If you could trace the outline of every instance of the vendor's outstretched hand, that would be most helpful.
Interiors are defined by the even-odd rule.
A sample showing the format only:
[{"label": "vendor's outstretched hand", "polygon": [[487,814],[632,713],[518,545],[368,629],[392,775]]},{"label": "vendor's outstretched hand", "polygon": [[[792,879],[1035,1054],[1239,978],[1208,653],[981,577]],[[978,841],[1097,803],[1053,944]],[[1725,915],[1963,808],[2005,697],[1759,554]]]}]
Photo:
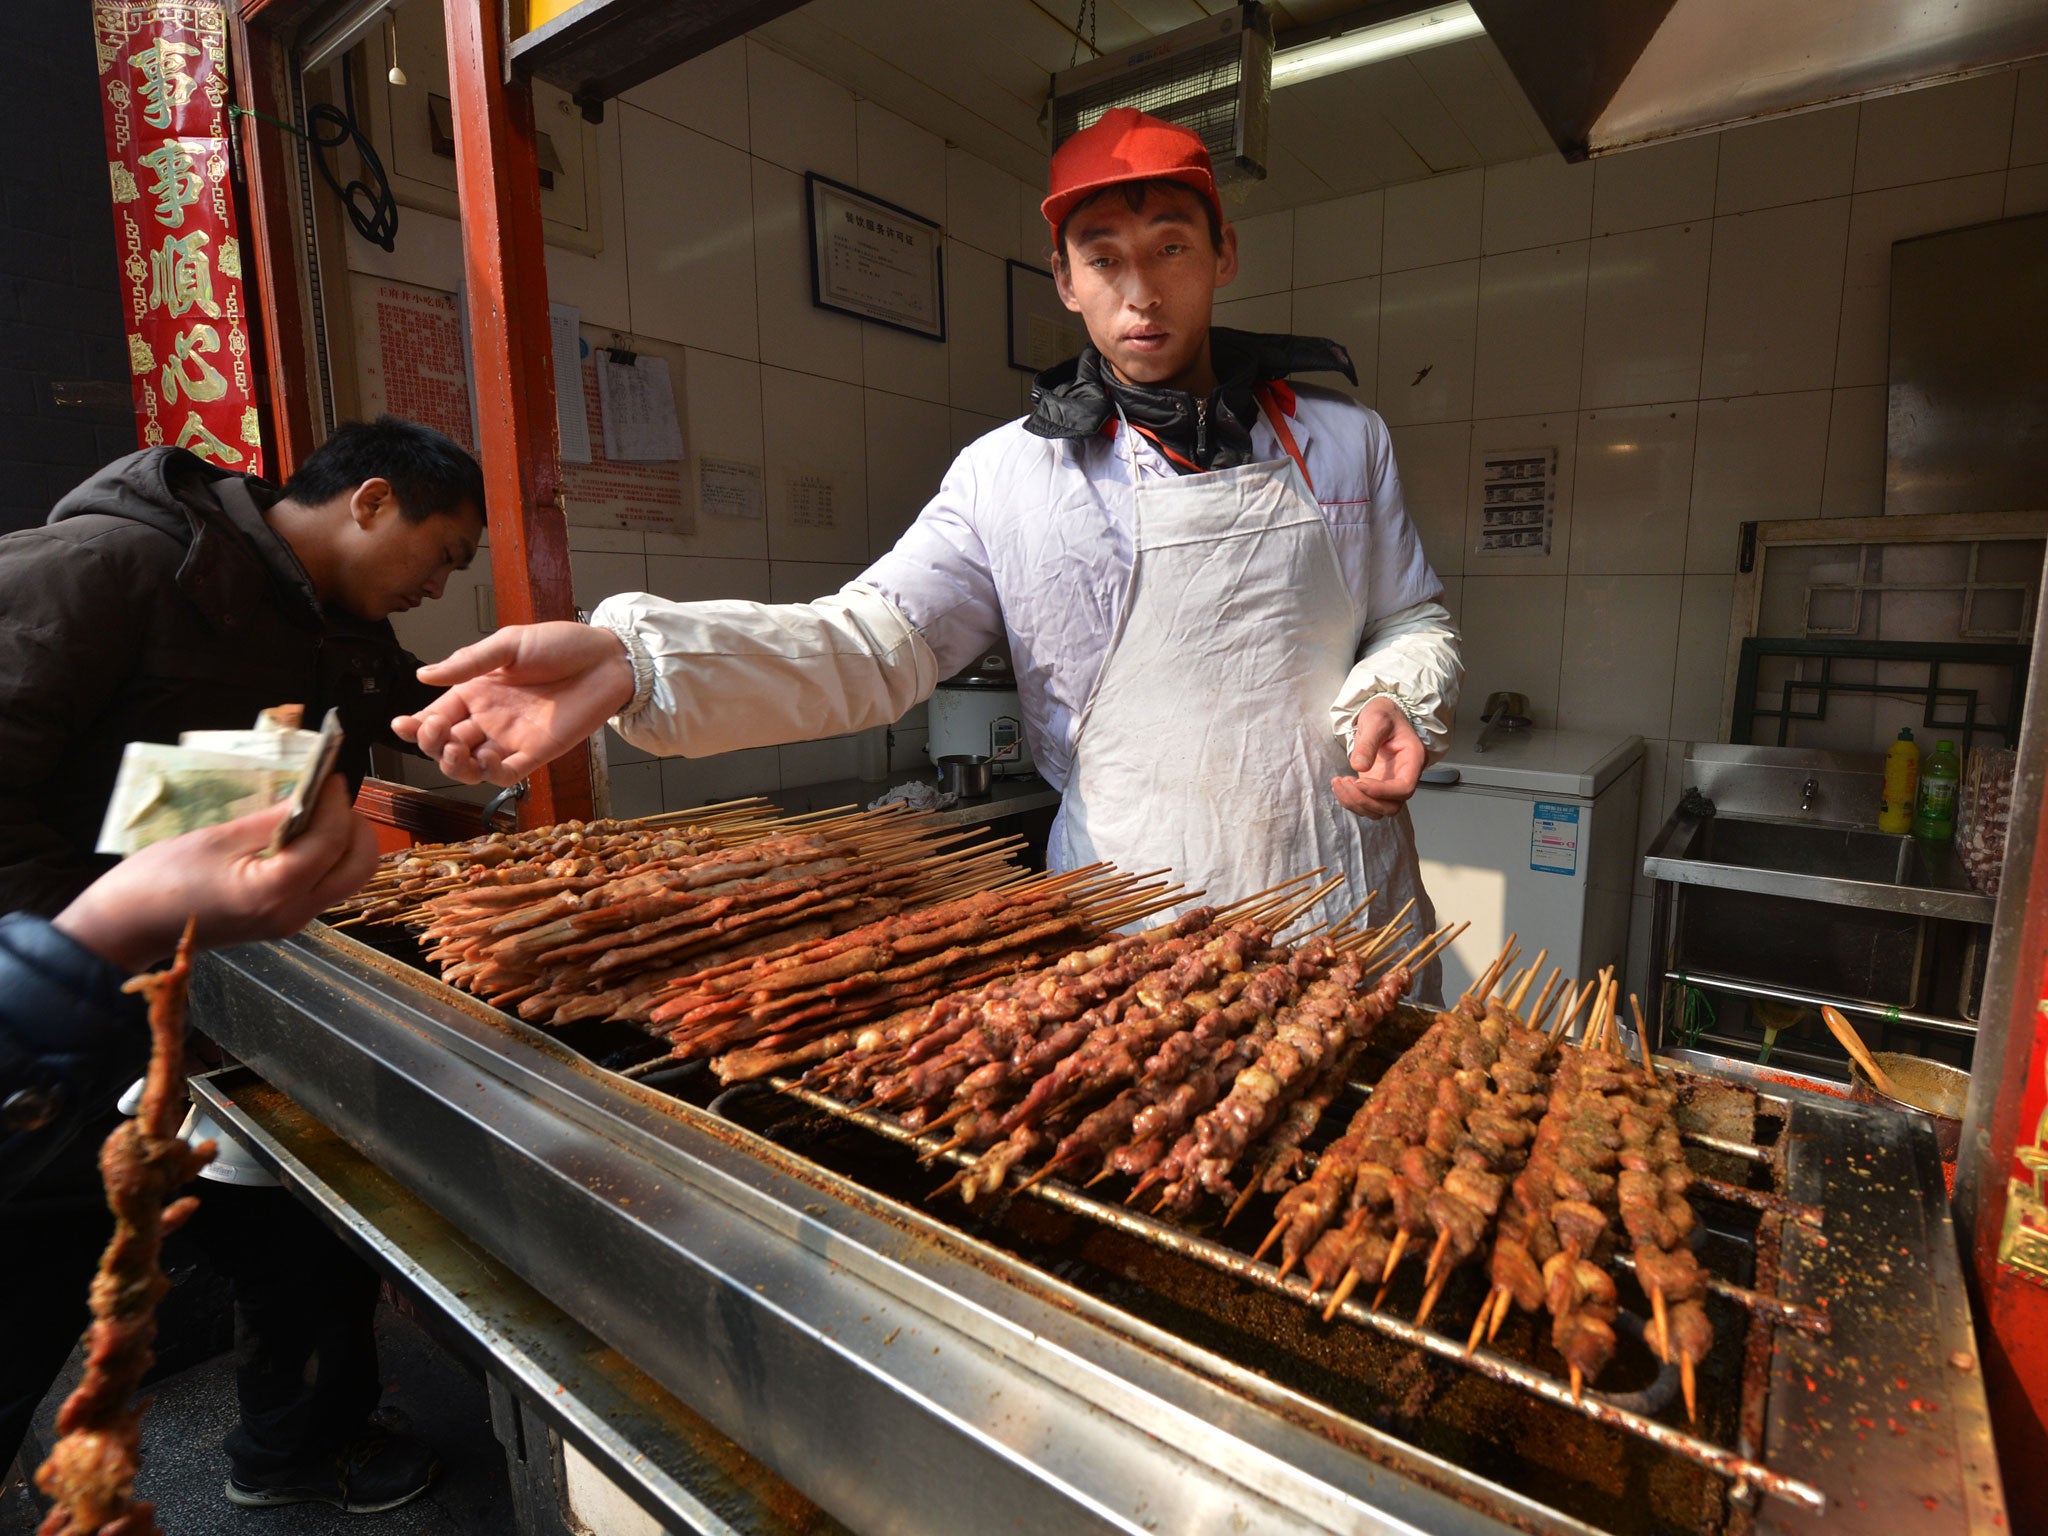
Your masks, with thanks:
[{"label": "vendor's outstretched hand", "polygon": [[354,813],[343,782],[329,780],[303,833],[273,855],[270,841],[291,810],[287,803],[151,844],[101,876],[53,920],[56,927],[115,965],[137,972],[171,955],[189,916],[196,920],[196,943],[208,947],[279,938],[295,933],[328,907],[354,893],[376,868],[376,838],[368,823]]},{"label": "vendor's outstretched hand", "polygon": [[515,784],[590,735],[634,696],[634,675],[623,642],[609,630],[569,621],[508,627],[419,671],[420,681],[449,690],[421,713],[396,717],[391,724],[401,738],[415,743],[449,777],[463,783]]},{"label": "vendor's outstretched hand", "polygon": [[1415,792],[1426,758],[1426,748],[1403,710],[1392,698],[1382,695],[1369,700],[1356,717],[1354,740],[1349,760],[1356,776],[1333,778],[1332,791],[1343,808],[1374,820],[1393,816]]}]

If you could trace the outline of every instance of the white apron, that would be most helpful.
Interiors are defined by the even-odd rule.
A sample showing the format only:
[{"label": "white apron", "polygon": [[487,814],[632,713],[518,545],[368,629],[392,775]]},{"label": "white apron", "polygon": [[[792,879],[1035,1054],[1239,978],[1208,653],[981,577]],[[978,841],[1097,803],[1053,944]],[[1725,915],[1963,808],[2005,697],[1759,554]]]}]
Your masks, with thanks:
[{"label": "white apron", "polygon": [[[1410,899],[1417,937],[1434,928],[1433,908],[1421,887],[1408,812],[1378,822],[1356,817],[1337,803],[1328,781],[1352,773],[1343,745],[1328,729],[1328,707],[1353,665],[1361,625],[1325,520],[1287,432],[1288,460],[1151,480],[1139,479],[1131,428],[1122,423],[1134,488],[1132,573],[1114,641],[1078,723],[1073,764],[1049,844],[1049,864],[1064,871],[1103,859],[1131,871],[1167,868],[1206,902],[1228,903],[1320,866],[1346,880],[1307,920],[1335,920],[1376,890],[1368,920],[1383,921]],[[1435,997],[1434,961],[1415,990]],[[1264,405],[1284,429],[1273,401]]]}]

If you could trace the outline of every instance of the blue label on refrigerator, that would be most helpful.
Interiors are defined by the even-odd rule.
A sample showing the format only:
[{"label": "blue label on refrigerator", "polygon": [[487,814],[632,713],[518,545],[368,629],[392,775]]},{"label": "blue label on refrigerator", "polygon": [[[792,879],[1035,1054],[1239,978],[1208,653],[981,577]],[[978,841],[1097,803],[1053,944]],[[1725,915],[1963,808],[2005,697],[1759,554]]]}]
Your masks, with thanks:
[{"label": "blue label on refrigerator", "polygon": [[1533,804],[1530,867],[1532,871],[1575,875],[1577,869],[1580,825],[1580,806],[1538,801]]}]

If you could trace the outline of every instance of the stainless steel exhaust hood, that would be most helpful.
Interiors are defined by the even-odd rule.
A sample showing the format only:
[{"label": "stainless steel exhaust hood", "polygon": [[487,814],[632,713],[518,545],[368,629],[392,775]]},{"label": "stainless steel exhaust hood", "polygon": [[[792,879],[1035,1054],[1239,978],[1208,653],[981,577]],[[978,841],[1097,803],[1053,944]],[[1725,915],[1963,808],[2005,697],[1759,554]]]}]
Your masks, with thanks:
[{"label": "stainless steel exhaust hood", "polygon": [[1472,0],[1475,10],[1567,160],[1576,161],[1623,148],[1961,77],[2048,55],[2048,5],[2041,0],[1568,0]]}]

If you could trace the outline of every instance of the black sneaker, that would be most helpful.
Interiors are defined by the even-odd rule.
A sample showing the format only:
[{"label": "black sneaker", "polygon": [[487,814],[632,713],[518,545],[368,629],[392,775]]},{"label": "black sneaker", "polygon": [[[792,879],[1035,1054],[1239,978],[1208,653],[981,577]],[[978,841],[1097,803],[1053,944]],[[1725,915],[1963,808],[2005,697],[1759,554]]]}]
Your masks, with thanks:
[{"label": "black sneaker", "polygon": [[243,1507],[269,1507],[308,1502],[326,1503],[346,1513],[378,1513],[402,1506],[427,1490],[439,1468],[438,1456],[428,1445],[411,1436],[372,1429],[322,1463],[287,1469],[248,1481],[235,1474],[224,1485],[228,1501]]}]

